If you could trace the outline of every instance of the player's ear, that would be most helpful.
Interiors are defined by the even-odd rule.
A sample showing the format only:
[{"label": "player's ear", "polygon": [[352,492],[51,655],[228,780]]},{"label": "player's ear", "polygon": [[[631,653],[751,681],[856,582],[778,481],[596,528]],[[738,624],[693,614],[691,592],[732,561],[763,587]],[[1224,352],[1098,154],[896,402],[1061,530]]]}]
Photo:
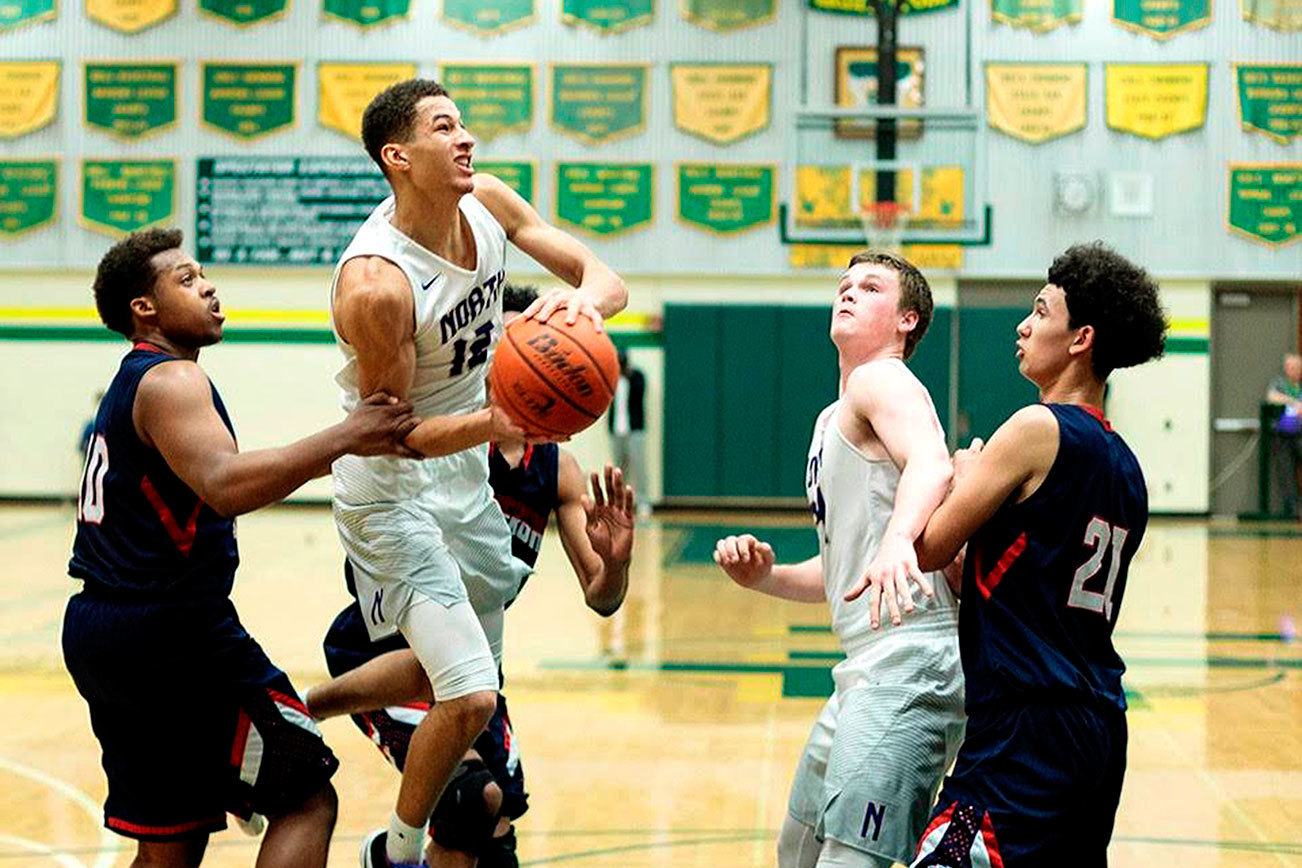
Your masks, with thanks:
[{"label": "player's ear", "polygon": [[1092,350],[1095,341],[1096,333],[1093,325],[1085,325],[1076,330],[1074,339],[1068,351],[1072,354],[1077,354]]},{"label": "player's ear", "polygon": [[407,171],[410,167],[410,162],[407,154],[404,148],[399,143],[388,143],[382,147],[380,154],[383,163],[387,166],[400,171]]},{"label": "player's ear", "polygon": [[156,301],[151,294],[145,294],[132,299],[129,304],[130,309],[135,317],[142,319],[148,319],[157,315],[157,308]]},{"label": "player's ear", "polygon": [[919,316],[916,310],[909,309],[901,312],[899,316],[898,326],[901,332],[905,333],[909,333],[916,329],[919,321]]}]

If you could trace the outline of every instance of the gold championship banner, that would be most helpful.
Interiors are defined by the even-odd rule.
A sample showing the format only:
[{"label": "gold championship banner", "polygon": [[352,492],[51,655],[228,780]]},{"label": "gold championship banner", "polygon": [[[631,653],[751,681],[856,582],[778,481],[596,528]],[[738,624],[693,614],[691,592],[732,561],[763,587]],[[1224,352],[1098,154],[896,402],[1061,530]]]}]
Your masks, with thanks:
[{"label": "gold championship banner", "polygon": [[319,99],[318,108],[318,122],[325,128],[335,130],[354,139],[360,139],[362,113],[375,95],[392,84],[415,77],[417,73],[417,64],[399,63],[323,63],[318,66]]},{"label": "gold championship banner", "polygon": [[93,21],[111,29],[126,33],[135,33],[161,23],[174,15],[178,8],[177,0],[86,0],[86,15]]},{"label": "gold championship banner", "polygon": [[673,99],[674,124],[680,130],[719,144],[729,144],[766,129],[770,122],[772,86],[772,66],[768,64],[670,64]]},{"label": "gold championship banner", "polygon": [[15,138],[39,130],[52,122],[57,114],[59,90],[60,64],[56,61],[13,61],[0,63],[0,138]]},{"label": "gold championship banner", "polygon": [[990,126],[1012,137],[1034,144],[1038,144],[1076,132],[1085,126],[1086,119],[1088,67],[1083,63],[1046,64],[1012,63],[987,63],[985,68],[987,91],[987,119]]},{"label": "gold championship banner", "polygon": [[1109,64],[1105,65],[1105,91],[1106,121],[1109,128],[1154,140],[1203,127],[1206,120],[1209,66],[1203,63],[1191,64]]}]

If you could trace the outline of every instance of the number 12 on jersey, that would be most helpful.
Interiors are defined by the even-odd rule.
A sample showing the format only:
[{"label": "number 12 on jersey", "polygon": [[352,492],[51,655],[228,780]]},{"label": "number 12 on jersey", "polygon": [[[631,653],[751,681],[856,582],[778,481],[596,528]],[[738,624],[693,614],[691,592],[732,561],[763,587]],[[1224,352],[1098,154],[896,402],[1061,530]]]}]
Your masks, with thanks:
[{"label": "number 12 on jersey", "polygon": [[[1084,609],[1102,614],[1110,621],[1112,617],[1114,587],[1121,567],[1122,551],[1129,532],[1126,528],[1112,525],[1095,515],[1087,526],[1084,541],[1085,545],[1094,547],[1094,551],[1086,562],[1075,571],[1068,601],[1068,606]],[[1106,556],[1108,560],[1107,578],[1102,592],[1087,590],[1084,585],[1100,571]]]}]

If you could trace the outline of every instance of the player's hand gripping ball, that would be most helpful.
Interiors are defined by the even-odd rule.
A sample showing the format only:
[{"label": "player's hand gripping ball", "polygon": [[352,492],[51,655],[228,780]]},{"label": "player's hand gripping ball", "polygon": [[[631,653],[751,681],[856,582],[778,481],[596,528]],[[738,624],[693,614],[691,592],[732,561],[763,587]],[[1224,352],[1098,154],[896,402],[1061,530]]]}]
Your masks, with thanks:
[{"label": "player's hand gripping ball", "polygon": [[611,403],[619,374],[617,354],[614,345],[606,334],[595,329],[590,319],[581,315],[573,325],[566,325],[563,316],[556,315],[543,322],[531,318],[517,317],[507,327],[503,338],[496,350],[490,373],[490,384],[493,400],[530,436],[570,436],[587,428],[603,414]]}]

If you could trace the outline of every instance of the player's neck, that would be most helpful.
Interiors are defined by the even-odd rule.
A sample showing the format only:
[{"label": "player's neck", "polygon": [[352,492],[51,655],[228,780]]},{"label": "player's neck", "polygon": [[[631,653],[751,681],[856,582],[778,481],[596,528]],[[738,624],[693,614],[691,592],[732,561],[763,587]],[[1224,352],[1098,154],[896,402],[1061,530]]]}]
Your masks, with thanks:
[{"label": "player's neck", "polygon": [[146,344],[169,355],[196,362],[199,355],[199,347],[187,347],[171,340],[161,333],[154,330],[134,332],[131,338],[132,345]]},{"label": "player's neck", "polygon": [[840,384],[840,391],[843,391],[850,375],[855,369],[870,362],[887,359],[903,359],[903,347],[896,345],[891,345],[864,350],[853,347],[839,350]]},{"label": "player's neck", "polygon": [[519,466],[524,456],[527,446],[522,442],[517,443],[503,442],[499,442],[495,444],[499,453],[511,468]]},{"label": "player's neck", "polygon": [[459,206],[462,193],[452,191],[446,196],[433,196],[409,186],[401,196],[396,196],[394,213],[391,222],[395,228],[427,250],[450,262],[457,263],[466,247],[464,240],[464,229]]},{"label": "player's neck", "polygon": [[1052,403],[1085,405],[1102,409],[1105,389],[1105,384],[1099,381],[1091,374],[1084,373],[1076,367],[1069,367],[1047,382],[1039,385],[1041,403]]}]

